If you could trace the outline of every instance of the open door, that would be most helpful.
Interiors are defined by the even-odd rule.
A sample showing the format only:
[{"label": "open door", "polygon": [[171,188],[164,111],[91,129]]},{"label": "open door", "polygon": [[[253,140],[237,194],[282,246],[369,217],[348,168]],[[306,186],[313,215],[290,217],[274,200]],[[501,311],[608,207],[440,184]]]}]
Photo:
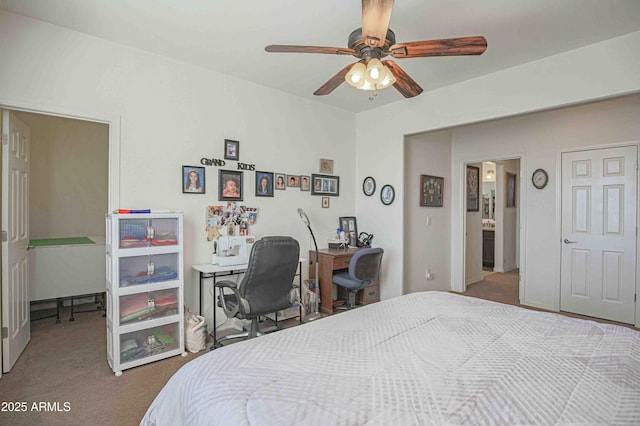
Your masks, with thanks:
[{"label": "open door", "polygon": [[9,372],[30,340],[30,304],[28,252],[29,234],[29,172],[30,150],[30,129],[11,112],[4,109],[2,113],[3,126],[2,143],[2,258],[2,336],[3,372]]}]

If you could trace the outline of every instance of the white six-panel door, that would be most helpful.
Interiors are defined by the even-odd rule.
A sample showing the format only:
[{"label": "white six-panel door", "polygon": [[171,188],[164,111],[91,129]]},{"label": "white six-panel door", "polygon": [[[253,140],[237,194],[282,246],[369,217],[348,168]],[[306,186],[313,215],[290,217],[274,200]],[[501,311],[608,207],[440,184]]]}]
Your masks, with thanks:
[{"label": "white six-panel door", "polygon": [[604,319],[633,324],[635,311],[636,249],[637,147],[630,146],[566,153],[562,154],[562,251],[561,274],[561,310]]},{"label": "white six-panel door", "polygon": [[3,196],[2,211],[2,229],[4,234],[2,244],[2,281],[3,371],[8,373],[30,340],[30,297],[28,272],[29,270],[27,249],[29,241],[29,189],[30,129],[11,112],[5,110],[2,117],[3,121],[2,129],[6,136],[7,143],[3,145],[2,170],[2,192]]}]

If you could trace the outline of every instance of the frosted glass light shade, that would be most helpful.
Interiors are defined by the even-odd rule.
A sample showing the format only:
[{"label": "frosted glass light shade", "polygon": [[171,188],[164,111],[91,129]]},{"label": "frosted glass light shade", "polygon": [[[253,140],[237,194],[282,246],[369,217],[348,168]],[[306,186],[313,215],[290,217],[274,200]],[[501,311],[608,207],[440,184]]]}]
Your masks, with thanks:
[{"label": "frosted glass light shade", "polygon": [[345,81],[350,85],[356,88],[362,88],[365,82],[366,68],[363,63],[358,62],[352,66],[345,76]]}]

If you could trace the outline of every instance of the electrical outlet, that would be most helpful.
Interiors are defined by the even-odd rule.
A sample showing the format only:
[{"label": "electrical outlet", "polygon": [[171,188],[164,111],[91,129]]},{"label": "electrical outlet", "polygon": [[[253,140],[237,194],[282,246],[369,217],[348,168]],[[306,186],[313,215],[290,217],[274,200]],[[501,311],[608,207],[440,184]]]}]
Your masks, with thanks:
[{"label": "electrical outlet", "polygon": [[434,279],[434,275],[429,268],[428,270],[427,268],[425,276],[426,280],[432,280]]}]

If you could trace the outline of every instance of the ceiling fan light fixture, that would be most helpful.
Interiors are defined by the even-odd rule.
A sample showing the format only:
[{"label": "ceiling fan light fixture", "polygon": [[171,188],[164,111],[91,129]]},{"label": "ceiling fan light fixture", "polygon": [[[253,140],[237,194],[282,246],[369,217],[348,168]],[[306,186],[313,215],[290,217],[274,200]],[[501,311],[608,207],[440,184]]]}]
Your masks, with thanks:
[{"label": "ceiling fan light fixture", "polygon": [[364,64],[359,62],[352,66],[345,76],[345,81],[350,85],[356,88],[362,88],[365,82],[366,68]]},{"label": "ceiling fan light fixture", "polygon": [[383,67],[383,77],[380,82],[381,83],[376,84],[376,88],[379,89],[383,89],[388,87],[396,83],[396,79],[388,67],[384,66]]},{"label": "ceiling fan light fixture", "polygon": [[384,66],[380,60],[376,58],[373,58],[368,61],[366,71],[367,79],[370,83],[374,84],[378,84],[384,79],[386,75]]}]

